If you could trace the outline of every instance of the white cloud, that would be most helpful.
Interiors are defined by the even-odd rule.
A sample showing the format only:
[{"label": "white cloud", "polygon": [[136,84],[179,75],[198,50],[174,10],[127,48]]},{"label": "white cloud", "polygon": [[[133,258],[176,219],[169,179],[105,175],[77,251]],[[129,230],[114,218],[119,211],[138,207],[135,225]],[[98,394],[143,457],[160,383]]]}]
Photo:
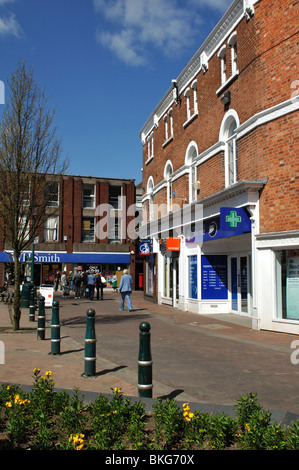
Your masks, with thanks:
[{"label": "white cloud", "polygon": [[99,26],[97,33],[97,39],[103,46],[107,47],[122,60],[132,65],[144,64],[150,47],[158,49],[165,55],[169,56],[178,54],[192,43],[192,40],[197,33],[196,29],[202,20],[197,10],[189,7],[188,0],[182,8],[177,0],[93,0],[95,11],[100,14],[105,21],[105,26]]},{"label": "white cloud", "polygon": [[17,20],[16,19],[14,14],[10,14],[10,16],[0,18],[0,36],[8,35],[12,35],[16,37],[20,37],[21,32],[21,28]]}]

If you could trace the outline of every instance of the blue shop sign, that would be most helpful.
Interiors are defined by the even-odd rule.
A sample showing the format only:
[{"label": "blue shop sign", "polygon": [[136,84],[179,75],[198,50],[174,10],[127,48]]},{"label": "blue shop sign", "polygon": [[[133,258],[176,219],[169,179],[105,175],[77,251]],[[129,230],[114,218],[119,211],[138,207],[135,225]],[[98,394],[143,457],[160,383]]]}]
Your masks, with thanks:
[{"label": "blue shop sign", "polygon": [[139,241],[139,255],[150,255],[152,251],[151,246],[152,248],[152,241],[150,240]]},{"label": "blue shop sign", "polygon": [[205,255],[207,256],[202,256],[201,261],[202,290],[202,299],[205,300],[228,300],[228,286],[227,259],[227,255]]}]

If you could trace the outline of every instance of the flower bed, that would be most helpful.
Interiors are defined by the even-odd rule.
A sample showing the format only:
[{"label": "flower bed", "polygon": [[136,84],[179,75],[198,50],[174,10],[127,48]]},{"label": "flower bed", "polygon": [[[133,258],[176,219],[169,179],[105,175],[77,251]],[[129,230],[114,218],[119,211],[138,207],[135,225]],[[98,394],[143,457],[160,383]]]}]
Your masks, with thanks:
[{"label": "flower bed", "polygon": [[46,371],[44,377],[39,369],[33,369],[33,387],[31,393],[23,391],[21,386],[1,384],[0,391],[0,449],[61,450],[199,450],[203,449],[290,450],[299,449],[299,420],[284,428],[272,423],[270,413],[262,409],[255,394],[251,393],[238,399],[236,403],[236,414],[234,418],[223,414],[212,416],[197,411],[191,412],[189,404],[185,403],[182,410],[174,400],[156,400],[150,415],[146,413],[145,406],[141,401],[132,403],[128,397],[124,397],[121,389],[115,388],[110,396],[99,395],[92,404],[85,405],[76,388],[72,397],[67,391],[59,392],[54,391],[54,382],[51,371]]}]

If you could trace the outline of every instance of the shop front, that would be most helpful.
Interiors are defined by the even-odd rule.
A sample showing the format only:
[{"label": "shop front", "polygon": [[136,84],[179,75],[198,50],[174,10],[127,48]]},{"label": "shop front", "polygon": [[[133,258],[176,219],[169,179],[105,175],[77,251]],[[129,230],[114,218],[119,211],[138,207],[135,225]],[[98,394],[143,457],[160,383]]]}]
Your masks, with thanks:
[{"label": "shop front", "polygon": [[[101,253],[97,252],[93,253],[89,252],[88,253],[78,252],[69,253],[63,252],[46,252],[36,251],[34,254],[34,281],[35,285],[54,285],[54,276],[57,271],[73,271],[79,267],[83,270],[93,269],[96,271],[102,272],[107,281],[107,285],[110,286],[112,276],[114,272],[119,273],[130,266],[130,253]],[[22,264],[22,271],[23,277],[26,281],[31,279],[31,271],[32,267],[31,256],[31,251],[23,251],[20,257],[20,261]],[[0,255],[0,262],[4,263],[6,268],[13,262],[12,252],[2,252]]]}]

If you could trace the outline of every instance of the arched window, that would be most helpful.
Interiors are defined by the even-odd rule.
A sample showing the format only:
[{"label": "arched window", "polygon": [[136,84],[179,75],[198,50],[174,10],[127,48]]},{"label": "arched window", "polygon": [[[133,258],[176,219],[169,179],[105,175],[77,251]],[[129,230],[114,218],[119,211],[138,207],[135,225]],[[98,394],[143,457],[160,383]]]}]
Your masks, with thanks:
[{"label": "arched window", "polygon": [[231,109],[225,116],[222,123],[220,133],[220,138],[225,144],[225,182],[226,186],[230,186],[238,181],[238,160],[237,141],[237,137],[236,130],[239,125],[239,121],[237,113]]},{"label": "arched window", "polygon": [[197,200],[197,196],[196,184],[197,178],[197,167],[195,161],[196,158],[198,154],[197,146],[195,142],[191,142],[188,146],[186,153],[185,162],[186,165],[189,166],[189,201],[190,203]]},{"label": "arched window", "polygon": [[150,176],[148,180],[147,187],[147,193],[149,196],[149,220],[152,220],[154,217],[154,207],[153,196],[154,182],[152,176]]},{"label": "arched window", "polygon": [[171,212],[172,210],[172,176],[173,170],[172,163],[169,161],[165,164],[164,177],[166,179],[167,197],[167,208],[168,212]]}]

